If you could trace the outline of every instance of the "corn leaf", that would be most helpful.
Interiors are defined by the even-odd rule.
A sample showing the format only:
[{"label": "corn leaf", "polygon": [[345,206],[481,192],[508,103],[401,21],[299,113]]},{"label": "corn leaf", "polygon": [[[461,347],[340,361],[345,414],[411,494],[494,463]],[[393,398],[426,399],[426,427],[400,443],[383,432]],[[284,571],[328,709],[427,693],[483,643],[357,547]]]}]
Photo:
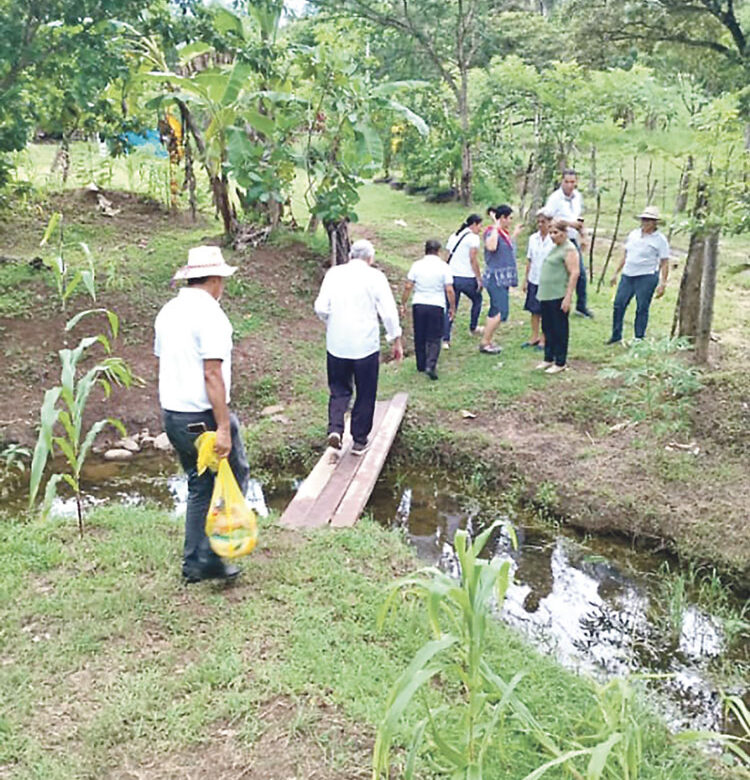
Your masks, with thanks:
[{"label": "corn leaf", "polygon": [[60,392],[60,388],[56,387],[47,390],[45,394],[40,412],[40,429],[33,455],[30,472],[29,497],[29,508],[34,505],[43,474],[52,446],[52,432],[60,411],[56,407]]}]

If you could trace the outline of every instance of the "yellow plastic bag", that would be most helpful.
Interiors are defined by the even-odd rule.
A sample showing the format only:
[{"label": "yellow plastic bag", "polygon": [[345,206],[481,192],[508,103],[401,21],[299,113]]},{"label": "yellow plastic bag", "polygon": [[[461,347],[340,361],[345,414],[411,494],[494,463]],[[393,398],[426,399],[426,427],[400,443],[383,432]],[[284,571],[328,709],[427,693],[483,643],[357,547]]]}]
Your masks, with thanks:
[{"label": "yellow plastic bag", "polygon": [[237,558],[251,553],[257,543],[257,520],[254,512],[247,504],[226,458],[218,459],[214,450],[215,432],[203,433],[194,443],[198,451],[198,473],[201,474],[207,468],[217,472],[214,488],[206,520],[205,531],[214,552],[223,558]]}]

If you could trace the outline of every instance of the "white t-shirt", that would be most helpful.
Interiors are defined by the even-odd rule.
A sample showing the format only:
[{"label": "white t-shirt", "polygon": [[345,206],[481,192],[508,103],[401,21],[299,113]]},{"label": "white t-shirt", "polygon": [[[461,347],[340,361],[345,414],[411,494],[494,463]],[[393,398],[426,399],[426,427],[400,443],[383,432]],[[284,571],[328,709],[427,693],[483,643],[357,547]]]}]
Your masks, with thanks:
[{"label": "white t-shirt", "polygon": [[544,259],[554,246],[549,234],[542,238],[539,230],[530,236],[528,245],[527,258],[530,262],[528,277],[528,282],[537,285],[539,284],[541,270]]},{"label": "white t-shirt", "polygon": [[[552,212],[554,218],[559,218],[569,221],[577,221],[583,214],[584,208],[582,196],[577,188],[575,189],[570,196],[566,196],[561,186],[550,195],[545,205],[546,209]],[[580,234],[575,228],[567,227],[568,237],[580,243]]]},{"label": "white t-shirt", "polygon": [[649,234],[644,234],[639,227],[630,232],[625,246],[626,258],[622,273],[631,277],[656,273],[659,269],[660,262],[669,258],[670,250],[666,237],[657,230]]},{"label": "white t-shirt", "polygon": [[361,259],[354,259],[344,264],[332,267],[327,271],[314,305],[315,314],[327,324],[327,352],[336,357],[346,359],[361,359],[380,350],[379,316],[386,330],[386,337],[389,342],[402,335],[397,307],[389,284],[384,274]]},{"label": "white t-shirt", "polygon": [[475,278],[475,274],[471,264],[470,255],[470,249],[480,249],[480,237],[468,228],[463,229],[465,230],[453,234],[449,237],[446,243],[446,250],[450,253],[458,242],[458,245],[449,262],[450,269],[454,277],[462,277]]},{"label": "white t-shirt", "polygon": [[232,326],[216,299],[205,290],[195,287],[185,287],[179,291],[178,295],[162,307],[155,321],[154,353],[159,359],[159,394],[160,404],[163,409],[179,412],[196,412],[210,410],[212,406],[206,391],[203,360],[212,359],[222,360],[221,371],[226,390],[226,402],[230,401],[231,374]]},{"label": "white t-shirt", "polygon": [[436,255],[427,255],[421,259],[413,263],[407,275],[408,280],[414,283],[413,304],[420,304],[438,306],[444,309],[446,304],[445,287],[453,284],[453,275],[448,264]]}]

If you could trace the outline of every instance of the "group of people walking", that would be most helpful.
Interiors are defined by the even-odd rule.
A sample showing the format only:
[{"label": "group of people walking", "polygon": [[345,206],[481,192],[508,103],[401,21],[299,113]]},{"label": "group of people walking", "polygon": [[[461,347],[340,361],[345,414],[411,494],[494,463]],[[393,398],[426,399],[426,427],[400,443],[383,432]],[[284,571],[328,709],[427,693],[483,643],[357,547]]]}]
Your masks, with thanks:
[{"label": "group of people walking", "polygon": [[[156,318],[154,351],[159,361],[159,396],[165,430],[189,478],[182,575],[186,582],[237,577],[239,568],[220,559],[211,549],[203,527],[215,479],[209,471],[198,474],[194,442],[203,431],[216,430],[216,455],[227,458],[240,487],[246,486],[249,472],[237,418],[230,411],[232,327],[220,305],[225,280],[237,270],[226,263],[218,246],[191,248],[187,262],[173,277],[188,282],[175,298],[166,304]],[[479,353],[497,355],[502,349],[494,340],[500,324],[508,319],[510,307],[509,289],[518,286],[517,241],[523,225],[513,226],[513,209],[506,204],[487,209],[487,226],[480,215],[471,213],[446,243],[447,259],[440,257],[441,243],[433,238],[425,243],[425,256],[411,265],[401,299],[402,315],[411,297],[417,370],[436,380],[440,352],[450,348],[453,323],[462,295],[470,300],[469,331],[479,338]],[[368,450],[378,384],[381,321],[395,361],[404,357],[399,310],[384,272],[371,267],[376,253],[370,240],[357,240],[352,246],[348,263],[328,269],[314,304],[315,313],[326,323],[327,378],[329,391],[327,444],[337,450],[343,446],[345,415],[356,389],[351,416],[352,455],[360,456]],[[569,335],[568,319],[576,296],[575,312],[590,318],[581,250],[584,239],[582,204],[575,171],[565,170],[561,185],[536,214],[537,230],[529,239],[523,283],[526,310],[531,314],[531,338],[522,346],[545,352],[537,367],[553,374],[566,370]],[[668,273],[669,245],[658,229],[659,213],[649,206],[639,215],[641,227],[631,232],[611,284],[617,284],[610,344],[621,341],[625,309],[636,297],[635,337],[645,337],[651,298],[663,295]],[[490,303],[483,327],[479,323],[485,290]]]}]

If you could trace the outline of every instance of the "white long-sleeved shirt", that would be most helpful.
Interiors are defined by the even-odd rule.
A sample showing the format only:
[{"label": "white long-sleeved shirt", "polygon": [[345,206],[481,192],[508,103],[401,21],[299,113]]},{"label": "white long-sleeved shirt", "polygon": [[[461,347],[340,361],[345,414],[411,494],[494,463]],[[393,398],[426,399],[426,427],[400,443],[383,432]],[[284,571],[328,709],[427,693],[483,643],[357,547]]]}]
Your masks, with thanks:
[{"label": "white long-sleeved shirt", "polygon": [[[550,195],[545,205],[546,209],[552,212],[554,218],[560,218],[569,221],[576,221],[582,216],[584,209],[582,194],[576,188],[570,196],[566,196],[561,186]],[[580,234],[575,228],[567,227],[568,237],[580,244]]]},{"label": "white long-sleeved shirt", "polygon": [[333,356],[346,359],[360,359],[372,354],[380,349],[380,334],[378,316],[382,320],[388,342],[392,341],[401,335],[397,306],[385,275],[362,260],[354,259],[345,264],[332,267],[327,271],[314,305],[315,314],[327,324],[327,351]]}]

